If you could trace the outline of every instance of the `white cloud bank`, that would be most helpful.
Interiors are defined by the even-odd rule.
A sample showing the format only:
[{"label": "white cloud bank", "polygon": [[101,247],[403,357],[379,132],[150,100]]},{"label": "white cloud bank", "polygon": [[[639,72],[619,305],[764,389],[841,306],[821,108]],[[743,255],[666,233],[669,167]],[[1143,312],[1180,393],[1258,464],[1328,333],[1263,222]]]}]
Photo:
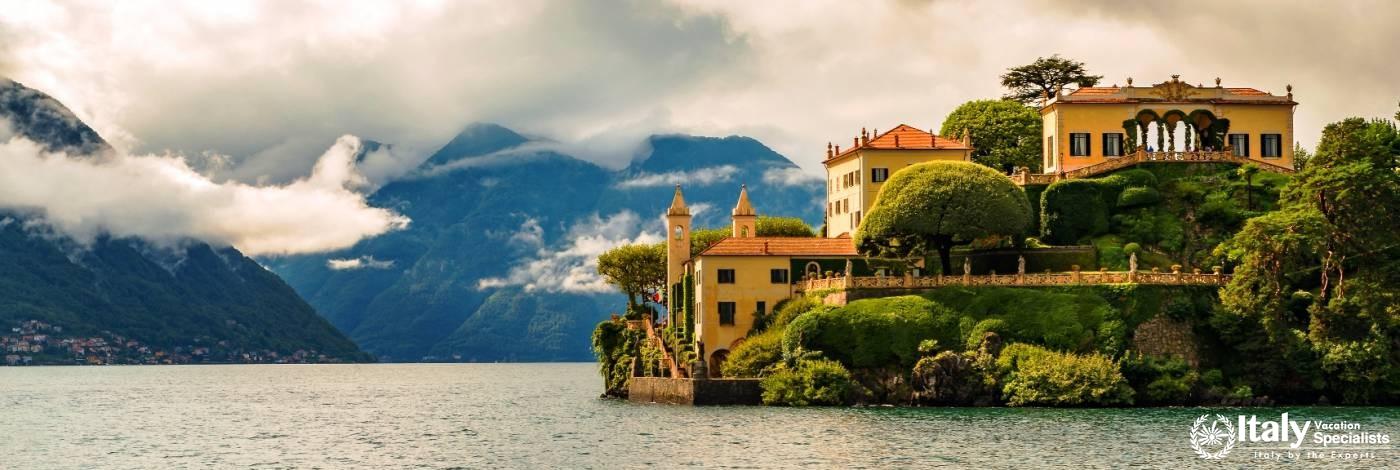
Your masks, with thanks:
[{"label": "white cloud bank", "polygon": [[[528,291],[541,290],[551,292],[598,293],[615,292],[615,288],[607,284],[597,272],[597,257],[607,250],[621,245],[635,243],[654,243],[662,240],[662,234],[641,229],[642,218],[630,211],[623,211],[604,218],[595,214],[573,225],[566,236],[566,241],[562,248],[556,250],[540,247],[533,257],[528,258],[513,266],[505,276],[482,279],[478,283],[479,290],[517,285]],[[537,240],[536,231],[539,225],[531,219],[521,226],[521,233],[515,238],[527,241]]]},{"label": "white cloud bank", "polygon": [[387,269],[394,266],[394,260],[380,260],[376,259],[372,256],[362,256],[357,258],[341,259],[327,259],[327,265],[330,269],[335,270],[376,269]]},{"label": "white cloud bank", "polygon": [[371,183],[356,170],[353,158],[360,146],[359,138],[344,135],[318,159],[310,175],[282,185],[259,186],[233,182],[217,183],[195,171],[178,155],[131,155],[118,153],[97,158],[79,158],[60,153],[45,153],[33,142],[16,137],[0,145],[0,208],[32,214],[46,225],[85,244],[104,234],[120,237],[138,237],[160,244],[180,243],[192,239],[215,244],[231,245],[250,255],[280,255],[327,251],[348,247],[362,239],[408,226],[408,219],[388,210],[370,207],[359,190]]},{"label": "white cloud bank", "polygon": [[619,182],[614,185],[623,189],[646,188],[668,186],[679,184],[705,186],[730,181],[738,172],[738,167],[731,165],[721,165],[723,166],[709,167],[686,171],[676,171],[652,174],[641,174]]}]

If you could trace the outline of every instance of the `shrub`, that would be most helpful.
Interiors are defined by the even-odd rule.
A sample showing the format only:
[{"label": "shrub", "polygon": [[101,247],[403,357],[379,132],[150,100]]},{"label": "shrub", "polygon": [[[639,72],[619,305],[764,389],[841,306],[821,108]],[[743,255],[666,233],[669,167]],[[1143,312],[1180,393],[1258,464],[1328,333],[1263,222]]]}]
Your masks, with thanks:
[{"label": "shrub", "polygon": [[960,326],[953,343],[941,335],[937,338],[944,346],[954,350],[976,347],[981,338],[967,338],[982,320],[995,318],[1004,322],[1004,327],[996,331],[1004,342],[1018,342],[1044,345],[1055,349],[1088,352],[1094,349],[1097,332],[1104,321],[1117,317],[1117,312],[1104,297],[1091,290],[1076,289],[1060,292],[1038,289],[995,287],[968,288],[964,287],[945,287],[922,295],[969,320],[965,327]]},{"label": "shrub", "polygon": [[1148,187],[1129,187],[1120,194],[1117,201],[1117,207],[1122,208],[1126,208],[1146,206],[1158,203],[1162,198],[1156,189]]},{"label": "shrub", "polygon": [[849,372],[840,362],[824,359],[804,359],[798,361],[794,368],[783,367],[761,381],[762,397],[765,404],[795,406],[820,405],[838,405],[846,403],[851,392],[853,383]]},{"label": "shrub", "polygon": [[1082,406],[1132,404],[1133,391],[1119,371],[1116,363],[1106,356],[1098,354],[1077,355],[1052,351],[1036,346],[1017,343],[1007,346],[1002,352],[996,363],[1003,385],[1003,395],[1010,406],[1044,405],[1055,406]]},{"label": "shrub", "polygon": [[818,300],[811,297],[805,296],[786,300],[779,302],[775,307],[772,314],[772,320],[768,328],[780,330],[784,328],[794,319],[804,313],[822,305]]},{"label": "shrub", "polygon": [[600,371],[605,383],[605,394],[612,396],[626,396],[633,358],[640,354],[639,345],[641,338],[640,332],[627,329],[623,322],[603,321],[596,327],[592,337],[592,345],[600,366]]},{"label": "shrub", "polygon": [[1140,243],[1132,242],[1128,242],[1123,247],[1123,252],[1128,255],[1140,253],[1142,251]]},{"label": "shrub", "polygon": [[985,333],[990,332],[996,333],[1002,337],[1007,337],[1010,330],[1009,324],[1005,320],[998,318],[989,318],[981,321],[971,328],[970,332],[967,335],[965,345],[969,348],[975,347],[981,340]]},{"label": "shrub", "polygon": [[766,370],[782,361],[782,329],[774,328],[754,336],[749,337],[731,351],[727,359],[721,366],[721,374],[726,377],[758,377],[763,375]]},{"label": "shrub", "polygon": [[1136,354],[1129,354],[1120,361],[1122,373],[1136,392],[1136,396],[1140,404],[1166,405],[1186,404],[1190,399],[1194,388],[1200,377],[1181,357],[1159,357]]},{"label": "shrub", "polygon": [[784,351],[790,354],[798,348],[814,351],[822,351],[828,357],[858,369],[874,368],[895,365],[907,370],[918,360],[918,344],[925,339],[937,339],[943,344],[960,344],[962,339],[957,334],[957,315],[942,306],[918,296],[903,296],[874,299],[859,300],[840,308],[815,309],[795,319],[787,328],[783,341]]},{"label": "shrub", "polygon": [[1047,187],[1042,196],[1041,236],[1043,240],[1053,245],[1064,245],[1077,243],[1081,239],[1105,233],[1109,227],[1110,206],[1116,203],[1122,180],[1118,179],[1077,179],[1056,182]]}]

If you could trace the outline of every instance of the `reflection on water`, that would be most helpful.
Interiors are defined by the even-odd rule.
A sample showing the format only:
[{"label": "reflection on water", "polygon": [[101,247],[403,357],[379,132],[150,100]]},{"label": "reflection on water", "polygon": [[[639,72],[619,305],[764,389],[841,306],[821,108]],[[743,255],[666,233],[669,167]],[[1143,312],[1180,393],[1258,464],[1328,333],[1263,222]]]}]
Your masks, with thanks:
[{"label": "reflection on water", "polygon": [[[1130,409],[879,408],[797,409],[758,407],[697,408],[634,404],[597,398],[601,384],[592,364],[300,365],[0,368],[0,468],[355,467],[489,468],[694,466],[873,468],[938,466],[988,468],[1056,466],[1093,467],[1220,467],[1220,462],[1201,461],[1190,449],[1188,430],[1202,408]],[[1345,419],[1400,438],[1400,408],[1283,408],[1244,410],[1271,419],[1288,410],[1292,419]],[[1376,459],[1351,463],[1357,467],[1400,467],[1400,451],[1382,451]],[[1227,466],[1260,465],[1243,444],[1223,463]],[[1295,468],[1335,466],[1342,461],[1292,462]],[[1211,410],[1234,416],[1238,410]]]}]

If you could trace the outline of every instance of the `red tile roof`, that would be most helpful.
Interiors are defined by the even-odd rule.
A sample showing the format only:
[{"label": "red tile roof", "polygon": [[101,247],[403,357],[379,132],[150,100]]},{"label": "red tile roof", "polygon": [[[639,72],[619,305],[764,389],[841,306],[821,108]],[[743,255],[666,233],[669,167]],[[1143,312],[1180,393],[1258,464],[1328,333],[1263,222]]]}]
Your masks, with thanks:
[{"label": "red tile roof", "polygon": [[1113,87],[1086,87],[1077,89],[1070,94],[1075,95],[1095,95],[1114,94],[1119,92],[1121,88]]},{"label": "red tile roof", "polygon": [[905,124],[901,124],[890,130],[875,136],[868,141],[854,147],[844,149],[826,161],[834,160],[858,150],[871,149],[937,149],[966,150],[971,149],[960,140],[938,136],[928,131],[921,130]]},{"label": "red tile roof", "polygon": [[1226,88],[1230,93],[1235,95],[1250,96],[1270,96],[1270,94],[1266,92],[1257,89],[1251,88]]},{"label": "red tile roof", "polygon": [[721,240],[703,251],[699,256],[852,256],[858,256],[851,238],[788,237],[761,237],[739,238],[732,237]]}]

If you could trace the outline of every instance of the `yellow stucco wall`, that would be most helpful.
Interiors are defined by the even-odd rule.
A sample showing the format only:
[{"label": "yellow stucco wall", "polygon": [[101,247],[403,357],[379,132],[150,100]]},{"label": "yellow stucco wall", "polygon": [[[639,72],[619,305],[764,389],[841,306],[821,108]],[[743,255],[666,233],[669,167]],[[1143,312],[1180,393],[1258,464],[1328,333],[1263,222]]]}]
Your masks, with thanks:
[{"label": "yellow stucco wall", "polygon": [[[715,351],[729,350],[736,341],[745,337],[753,325],[757,302],[766,301],[765,309],[770,313],[778,302],[790,298],[793,292],[791,283],[771,283],[771,269],[790,269],[791,259],[786,256],[700,256],[695,260],[696,286],[695,291],[697,327],[695,337],[705,345],[706,363]],[[735,320],[734,325],[720,325],[718,305],[722,302],[736,302]],[[721,284],[717,282],[719,269],[734,269],[736,274],[734,284]]]},{"label": "yellow stucco wall", "polygon": [[[827,167],[827,207],[833,207],[838,202],[849,199],[850,211],[827,215],[827,236],[833,238],[845,233],[853,234],[858,226],[857,211],[863,217],[874,202],[883,183],[872,183],[871,170],[875,168],[888,168],[891,175],[899,170],[911,165],[932,161],[970,161],[970,150],[944,149],[879,149],[857,151],[854,155],[846,156]],[[848,187],[842,186],[842,175],[852,171],[856,172],[856,185]]]},{"label": "yellow stucco wall", "polygon": [[[1042,138],[1045,173],[1068,171],[1106,161],[1102,141],[1103,133],[1124,133],[1122,122],[1137,115],[1141,110],[1152,110],[1160,116],[1173,109],[1180,110],[1188,114],[1197,109],[1209,110],[1217,117],[1231,120],[1229,134],[1248,134],[1250,141],[1250,158],[1292,169],[1294,139],[1292,122],[1293,110],[1291,104],[1226,104],[1192,103],[1112,104],[1096,103],[1055,103],[1043,111],[1043,134]],[[1070,133],[1090,132],[1090,154],[1086,156],[1070,156]],[[1262,134],[1281,134],[1281,158],[1262,158]],[[1176,141],[1178,151],[1184,149],[1182,138]],[[1149,143],[1156,150],[1156,138],[1149,138]]]}]

